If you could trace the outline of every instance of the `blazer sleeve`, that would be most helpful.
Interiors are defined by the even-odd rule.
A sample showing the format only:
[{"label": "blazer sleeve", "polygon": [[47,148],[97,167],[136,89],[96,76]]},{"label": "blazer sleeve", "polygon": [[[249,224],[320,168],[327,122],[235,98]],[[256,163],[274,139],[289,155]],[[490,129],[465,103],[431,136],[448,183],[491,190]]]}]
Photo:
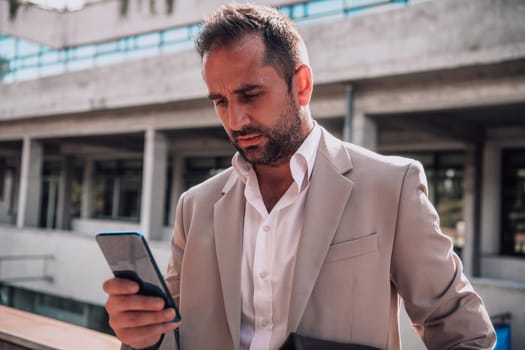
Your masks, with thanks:
[{"label": "blazer sleeve", "polygon": [[405,307],[416,331],[428,349],[491,349],[495,343],[495,333],[482,300],[463,273],[462,263],[457,255],[452,251],[452,241],[441,232],[438,215],[427,196],[427,184],[421,163],[415,162],[408,166],[403,182],[400,197],[395,240],[392,255],[391,278],[404,302]]}]

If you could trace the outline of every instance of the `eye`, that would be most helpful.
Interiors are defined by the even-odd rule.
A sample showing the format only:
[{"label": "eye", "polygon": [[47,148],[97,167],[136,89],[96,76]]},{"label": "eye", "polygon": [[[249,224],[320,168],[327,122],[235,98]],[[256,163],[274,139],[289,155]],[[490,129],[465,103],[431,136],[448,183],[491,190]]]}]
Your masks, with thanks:
[{"label": "eye", "polygon": [[226,104],[226,100],[224,99],[217,99],[213,101],[213,104],[217,107],[225,106]]},{"label": "eye", "polygon": [[243,98],[248,101],[251,100],[252,100],[260,96],[262,94],[259,92],[255,93],[245,94],[244,93]]}]

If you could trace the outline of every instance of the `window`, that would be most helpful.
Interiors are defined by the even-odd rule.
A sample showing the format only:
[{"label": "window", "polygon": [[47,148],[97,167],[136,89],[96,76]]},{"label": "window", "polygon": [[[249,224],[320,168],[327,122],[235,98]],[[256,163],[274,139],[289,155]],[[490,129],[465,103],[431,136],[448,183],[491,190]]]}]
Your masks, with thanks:
[{"label": "window", "polygon": [[71,217],[78,218],[81,216],[82,195],[83,173],[83,164],[79,164],[77,163],[73,169],[73,173],[71,193],[71,206],[70,211]]},{"label": "window", "polygon": [[6,173],[7,165],[5,159],[1,159],[0,157],[0,201],[3,201],[4,199],[4,189],[6,177]]},{"label": "window", "polygon": [[514,256],[525,257],[525,149],[515,149],[513,150],[504,150],[502,156],[502,192],[501,233],[501,254]]},{"label": "window", "polygon": [[142,160],[108,160],[95,162],[94,187],[93,216],[99,218],[107,218],[123,220],[139,221],[140,215],[141,188],[142,186]]},{"label": "window", "polygon": [[463,153],[438,153],[434,155],[434,164],[429,169],[427,174],[429,183],[429,192],[432,193],[431,198],[439,214],[442,231],[452,239],[454,244],[455,250],[460,253],[464,244],[463,198],[464,170],[464,157]]},{"label": "window", "polygon": [[187,189],[201,182],[227,168],[231,166],[231,155],[226,156],[206,157],[195,157],[187,158],[185,161],[184,187]]},{"label": "window", "polygon": [[41,196],[40,219],[40,227],[50,228],[48,229],[56,228],[57,220],[57,214],[59,191],[60,174],[61,170],[59,161],[44,161],[42,167],[42,181]]},{"label": "window", "polygon": [[0,284],[0,305],[4,305],[18,309],[42,315],[48,317],[84,327],[114,335],[109,325],[107,312],[105,311],[104,307],[54,295],[47,294],[18,287]]}]

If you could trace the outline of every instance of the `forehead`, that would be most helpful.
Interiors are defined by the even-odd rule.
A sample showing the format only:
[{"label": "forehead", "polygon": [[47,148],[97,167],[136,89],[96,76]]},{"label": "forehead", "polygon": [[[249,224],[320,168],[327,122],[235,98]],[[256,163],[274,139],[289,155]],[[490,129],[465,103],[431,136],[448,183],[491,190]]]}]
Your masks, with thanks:
[{"label": "forehead", "polygon": [[273,67],[264,63],[265,46],[262,38],[257,35],[246,35],[245,37],[228,46],[216,47],[203,56],[203,72],[204,80],[210,89],[217,84],[228,85],[248,79],[256,79],[269,74],[268,71],[276,71]]}]

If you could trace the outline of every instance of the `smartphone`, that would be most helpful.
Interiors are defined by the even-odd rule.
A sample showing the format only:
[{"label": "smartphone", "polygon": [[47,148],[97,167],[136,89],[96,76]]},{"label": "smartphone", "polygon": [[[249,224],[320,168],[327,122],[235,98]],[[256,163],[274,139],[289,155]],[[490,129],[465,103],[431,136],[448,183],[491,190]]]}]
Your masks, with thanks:
[{"label": "smartphone", "polygon": [[138,294],[149,296],[161,297],[165,302],[165,308],[173,308],[176,312],[176,316],[172,321],[177,323],[181,319],[179,311],[173,300],[151,252],[144,236],[138,232],[101,232],[96,235],[96,240],[100,247],[115,277],[120,278],[126,278],[134,281],[138,283],[140,288]]}]

